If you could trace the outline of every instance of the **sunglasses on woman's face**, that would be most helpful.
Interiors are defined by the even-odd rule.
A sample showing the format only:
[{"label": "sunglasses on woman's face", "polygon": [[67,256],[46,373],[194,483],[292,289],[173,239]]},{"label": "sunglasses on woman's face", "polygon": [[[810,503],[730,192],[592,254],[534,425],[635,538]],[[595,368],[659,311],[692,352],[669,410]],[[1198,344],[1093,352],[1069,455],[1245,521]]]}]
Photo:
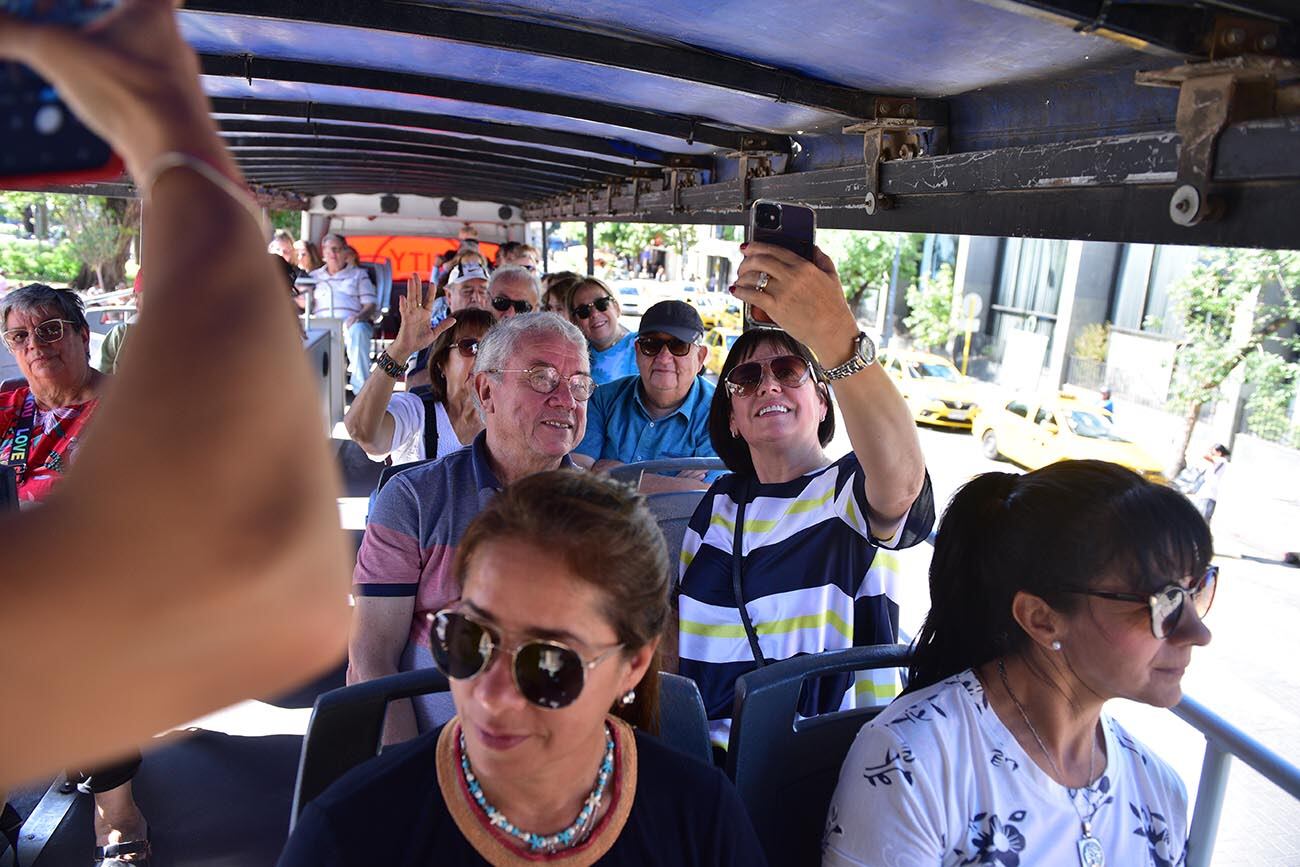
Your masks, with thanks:
[{"label": "sunglasses on woman's face", "polygon": [[499,312],[504,312],[513,307],[516,314],[523,314],[533,311],[533,305],[527,301],[511,299],[507,297],[498,295],[491,299],[491,304],[494,309]]},{"label": "sunglasses on woman's face", "polygon": [[497,631],[459,611],[444,609],[431,616],[432,625],[431,634],[432,655],[439,670],[452,679],[470,680],[489,669],[495,654],[500,654],[510,661],[513,679],[520,694],[529,702],[544,709],[560,709],[574,702],[582,692],[587,671],[595,667],[623,646],[617,645],[586,661],[573,649],[560,642],[540,639],[522,642],[512,649],[505,648]]},{"label": "sunglasses on woman's face", "polygon": [[657,357],[666,345],[673,356],[684,357],[690,353],[696,344],[676,338],[658,338],[646,336],[637,338],[635,342],[637,347],[642,354],[651,358]]},{"label": "sunglasses on woman's face", "polygon": [[1204,618],[1210,609],[1216,592],[1219,567],[1211,565],[1200,580],[1190,587],[1185,587],[1180,584],[1172,583],[1150,594],[1125,593],[1076,588],[1067,588],[1068,592],[1113,600],[1144,603],[1149,606],[1151,619],[1151,631],[1156,639],[1165,639],[1175,631],[1181,620],[1187,601],[1191,600],[1199,618]]},{"label": "sunglasses on woman's face", "polygon": [[739,364],[726,375],[726,386],[729,394],[735,397],[751,397],[761,385],[765,371],[769,372],[775,381],[785,388],[798,388],[810,379],[811,371],[809,363],[803,358],[797,355],[784,355],[763,361],[752,361]]},{"label": "sunglasses on woman's face", "polygon": [[609,309],[614,300],[612,296],[606,295],[591,302],[578,305],[572,309],[572,312],[577,318],[585,320],[589,318],[592,312],[593,308],[597,311],[604,313]]},{"label": "sunglasses on woman's face", "polygon": [[468,358],[473,358],[477,355],[477,351],[479,342],[479,338],[463,338],[452,343],[451,347],[458,351],[461,356]]}]

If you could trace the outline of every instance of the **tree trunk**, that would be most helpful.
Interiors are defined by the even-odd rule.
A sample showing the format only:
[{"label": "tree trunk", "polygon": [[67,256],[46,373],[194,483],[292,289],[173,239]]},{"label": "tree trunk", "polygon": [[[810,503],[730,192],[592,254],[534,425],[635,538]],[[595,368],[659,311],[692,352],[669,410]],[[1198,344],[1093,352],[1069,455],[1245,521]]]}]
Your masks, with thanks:
[{"label": "tree trunk", "polygon": [[1171,478],[1176,478],[1185,468],[1187,464],[1187,454],[1197,421],[1205,402],[1201,401],[1190,407],[1184,419],[1184,426],[1179,447],[1178,447],[1176,460],[1172,469]]}]

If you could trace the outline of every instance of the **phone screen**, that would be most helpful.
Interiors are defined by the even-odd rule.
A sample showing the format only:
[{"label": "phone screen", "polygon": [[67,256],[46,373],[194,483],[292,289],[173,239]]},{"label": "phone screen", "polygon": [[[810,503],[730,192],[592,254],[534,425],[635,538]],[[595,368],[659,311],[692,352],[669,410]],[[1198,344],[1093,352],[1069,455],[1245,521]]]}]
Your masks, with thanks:
[{"label": "phone screen", "polygon": [[[747,240],[777,245],[789,250],[810,261],[814,258],[815,234],[815,215],[811,208],[759,199],[752,204],[746,235]],[[776,324],[761,307],[746,304],[744,313],[745,327],[772,327]]]},{"label": "phone screen", "polygon": [[[0,63],[0,121],[6,133],[0,146],[0,183],[10,189],[116,178],[122,174],[123,165],[106,143],[87,128],[68,108],[51,85],[26,67],[15,63]],[[73,27],[83,26],[116,6],[118,0],[0,0],[0,13],[13,17]]]}]

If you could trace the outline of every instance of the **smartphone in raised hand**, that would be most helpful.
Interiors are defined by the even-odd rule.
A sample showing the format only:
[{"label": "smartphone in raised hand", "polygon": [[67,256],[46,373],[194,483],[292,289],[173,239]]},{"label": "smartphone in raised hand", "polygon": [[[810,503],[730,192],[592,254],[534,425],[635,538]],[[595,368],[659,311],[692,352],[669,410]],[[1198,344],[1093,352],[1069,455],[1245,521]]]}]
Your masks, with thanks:
[{"label": "smartphone in raised hand", "polygon": [[[746,236],[747,241],[774,244],[789,250],[812,262],[814,256],[815,236],[815,212],[809,207],[766,200],[756,200],[751,207]],[[775,327],[775,323],[761,307],[745,303],[744,308],[744,321],[746,329],[754,327]]]},{"label": "smartphone in raised hand", "polygon": [[[27,67],[17,63],[0,61],[0,127],[5,132],[0,141],[0,188],[12,189],[35,188],[117,178],[123,173],[124,165],[108,145],[86,127],[65,104],[51,85]],[[82,27],[113,9],[119,0],[0,0],[0,15],[76,28]]]}]

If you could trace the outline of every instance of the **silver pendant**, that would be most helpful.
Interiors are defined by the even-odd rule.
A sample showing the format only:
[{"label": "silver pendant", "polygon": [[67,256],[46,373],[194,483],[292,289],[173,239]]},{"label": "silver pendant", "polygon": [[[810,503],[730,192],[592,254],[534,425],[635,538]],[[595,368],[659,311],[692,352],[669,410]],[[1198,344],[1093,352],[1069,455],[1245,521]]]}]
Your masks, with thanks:
[{"label": "silver pendant", "polygon": [[1105,862],[1104,851],[1102,846],[1098,839],[1086,832],[1077,842],[1077,847],[1079,855],[1079,860],[1081,867],[1104,867]]}]

